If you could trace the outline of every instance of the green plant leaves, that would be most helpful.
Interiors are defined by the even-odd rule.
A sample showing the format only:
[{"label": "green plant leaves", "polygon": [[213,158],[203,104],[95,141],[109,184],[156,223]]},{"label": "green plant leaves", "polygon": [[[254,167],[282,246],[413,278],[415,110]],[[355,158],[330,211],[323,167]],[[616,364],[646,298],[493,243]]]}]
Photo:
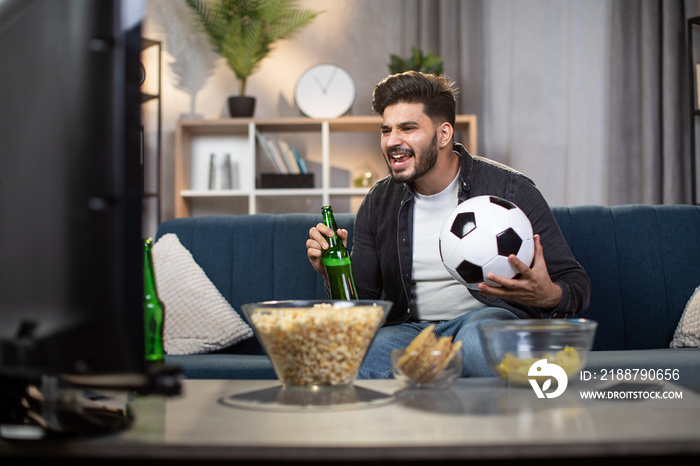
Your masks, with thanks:
[{"label": "green plant leaves", "polygon": [[411,70],[440,75],[443,73],[443,59],[432,51],[425,56],[421,50],[414,46],[410,57],[404,59],[395,54],[390,54],[390,62],[388,65],[391,74],[400,73]]},{"label": "green plant leaves", "polygon": [[215,51],[222,56],[238,78],[240,86],[239,93],[244,96],[247,78],[258,69],[261,61],[270,53],[275,42],[292,37],[311,22],[321,11],[298,9],[298,2],[290,0],[185,0],[196,14]]}]

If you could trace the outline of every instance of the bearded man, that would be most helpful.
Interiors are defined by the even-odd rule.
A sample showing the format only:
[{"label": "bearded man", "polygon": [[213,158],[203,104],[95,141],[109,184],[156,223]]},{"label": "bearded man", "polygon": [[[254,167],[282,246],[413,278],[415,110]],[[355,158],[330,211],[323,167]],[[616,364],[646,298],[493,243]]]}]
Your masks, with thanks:
[{"label": "bearded man", "polygon": [[[462,343],[463,376],[492,376],[478,334],[478,323],[520,318],[570,318],[586,309],[590,298],[590,280],[569,249],[547,203],[533,182],[521,173],[506,166],[484,158],[470,155],[462,145],[453,141],[457,92],[448,77],[411,71],[387,77],[374,87],[372,108],[381,118],[381,148],[391,174],[374,185],[361,204],[355,219],[353,248],[351,254],[356,288],[360,299],[383,299],[394,302],[385,325],[377,334],[360,370],[359,378],[392,378],[390,351],[405,348],[426,327],[434,324],[435,337],[448,336]],[[511,201],[523,210],[531,222],[535,233],[535,254],[532,265],[522,263],[514,254],[507,258],[519,273],[513,280],[493,275],[486,277],[501,287],[479,284],[479,290],[471,290],[456,281],[443,266],[439,251],[439,233],[446,218],[459,203],[479,195],[493,195]],[[323,235],[347,238],[347,230],[332,231],[321,223],[312,228],[306,243],[308,257],[315,270],[325,277],[321,252],[328,247]]]}]

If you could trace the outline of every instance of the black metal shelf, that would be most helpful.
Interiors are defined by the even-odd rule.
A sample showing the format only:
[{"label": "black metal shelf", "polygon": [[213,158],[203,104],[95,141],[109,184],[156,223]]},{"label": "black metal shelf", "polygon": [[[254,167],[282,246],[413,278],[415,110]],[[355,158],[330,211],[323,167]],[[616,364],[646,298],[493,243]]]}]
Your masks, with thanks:
[{"label": "black metal shelf", "polygon": [[[161,185],[162,157],[162,104],[161,100],[162,84],[162,78],[161,74],[162,66],[162,42],[155,40],[146,38],[142,38],[141,51],[143,52],[150,48],[157,47],[157,90],[149,89],[149,92],[142,92],[141,97],[141,104],[153,105],[148,102],[154,102],[157,106],[156,136],[155,153],[150,155],[146,153],[145,142],[142,142],[142,153],[141,157],[142,169],[142,179],[144,180],[143,193],[143,199],[155,199],[156,203],[156,222],[159,224],[161,220],[161,193],[162,189]],[[147,157],[155,157],[155,192],[150,191],[146,191],[146,181],[144,173]],[[142,125],[142,141],[144,141],[145,133]],[[144,82],[146,71],[144,67]]]}]

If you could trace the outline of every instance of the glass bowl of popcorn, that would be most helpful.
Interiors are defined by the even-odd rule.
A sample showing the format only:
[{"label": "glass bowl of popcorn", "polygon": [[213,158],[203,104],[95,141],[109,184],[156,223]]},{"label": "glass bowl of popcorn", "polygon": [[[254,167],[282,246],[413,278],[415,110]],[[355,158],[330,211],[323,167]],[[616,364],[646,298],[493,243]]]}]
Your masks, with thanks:
[{"label": "glass bowl of popcorn", "polygon": [[557,371],[556,367],[561,368],[569,379],[585,367],[587,356],[592,347],[597,326],[596,322],[584,319],[526,319],[498,321],[479,324],[479,333],[488,363],[496,375],[516,386],[531,386],[530,380],[537,380],[539,384],[548,377],[541,374]]},{"label": "glass bowl of popcorn", "polygon": [[353,384],[369,347],[385,320],[392,303],[385,301],[360,300],[356,301],[316,300],[308,301],[290,300],[244,304],[242,308],[256,335],[270,358],[276,374],[285,387],[343,387]]}]

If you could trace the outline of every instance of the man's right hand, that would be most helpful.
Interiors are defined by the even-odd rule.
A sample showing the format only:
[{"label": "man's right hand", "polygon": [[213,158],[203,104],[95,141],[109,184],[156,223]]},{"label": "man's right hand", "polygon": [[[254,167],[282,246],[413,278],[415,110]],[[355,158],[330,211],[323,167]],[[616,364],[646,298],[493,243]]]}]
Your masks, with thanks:
[{"label": "man's right hand", "polygon": [[[325,276],[325,267],[321,259],[323,250],[327,249],[329,246],[324,236],[331,237],[334,235],[333,231],[323,223],[320,223],[313,227],[309,231],[309,238],[306,242],[307,254],[310,262],[316,271],[323,276]],[[338,228],[337,235],[342,239],[344,245],[347,245],[348,230]]]}]

